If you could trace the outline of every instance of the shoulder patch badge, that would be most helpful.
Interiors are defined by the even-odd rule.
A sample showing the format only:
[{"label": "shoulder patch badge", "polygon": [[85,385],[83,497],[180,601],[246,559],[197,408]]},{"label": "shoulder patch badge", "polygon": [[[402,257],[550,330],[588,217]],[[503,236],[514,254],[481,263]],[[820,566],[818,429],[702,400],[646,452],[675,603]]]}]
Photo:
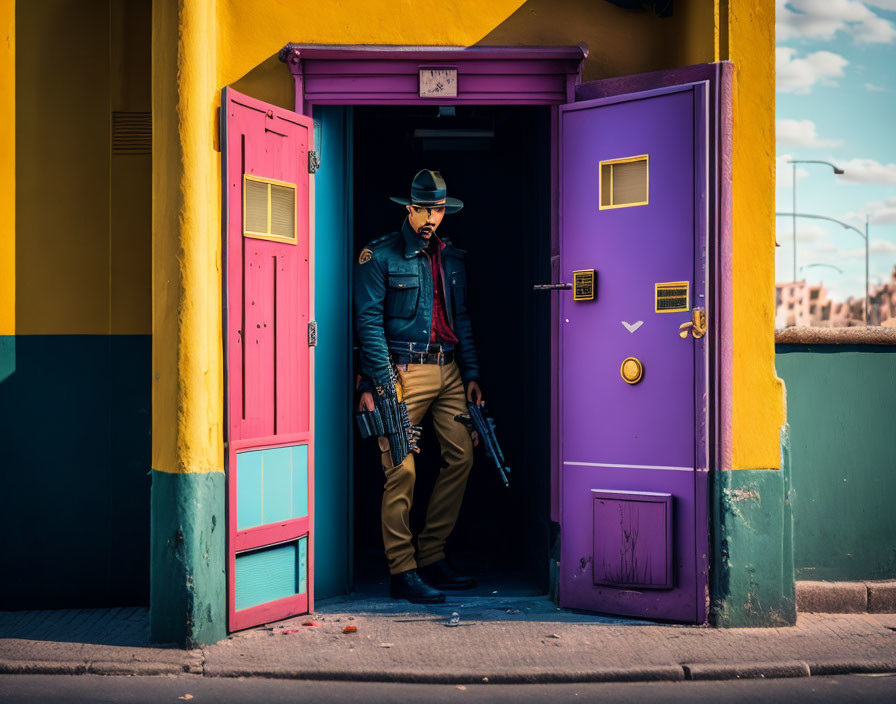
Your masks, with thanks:
[{"label": "shoulder patch badge", "polygon": [[359,258],[359,264],[364,264],[368,262],[372,259],[373,253],[371,249],[366,248],[361,251]]}]

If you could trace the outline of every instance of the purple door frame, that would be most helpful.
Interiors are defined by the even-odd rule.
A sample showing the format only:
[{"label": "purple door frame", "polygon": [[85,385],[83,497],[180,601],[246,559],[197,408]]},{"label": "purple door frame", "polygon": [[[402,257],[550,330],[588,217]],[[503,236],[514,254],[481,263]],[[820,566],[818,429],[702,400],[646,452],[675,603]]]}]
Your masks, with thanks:
[{"label": "purple door frame", "polygon": [[[307,46],[287,44],[278,56],[288,66],[295,82],[295,111],[312,117],[314,105],[542,105],[551,106],[551,267],[554,278],[559,281],[558,174],[559,106],[570,102],[597,99],[691,83],[707,82],[708,176],[706,239],[708,334],[708,387],[705,394],[707,411],[696,433],[706,451],[703,466],[697,466],[697,569],[708,586],[709,538],[708,471],[730,466],[731,292],[731,88],[734,67],[728,61],[582,83],[582,65],[589,52],[585,44],[574,47],[483,47],[461,48],[419,47]],[[551,520],[560,522],[560,492],[558,335],[559,305],[555,299],[551,318],[552,368],[551,416],[552,420]],[[416,78],[421,67],[457,68],[457,97],[420,98]],[[709,591],[701,603],[702,621],[706,618]]]}]

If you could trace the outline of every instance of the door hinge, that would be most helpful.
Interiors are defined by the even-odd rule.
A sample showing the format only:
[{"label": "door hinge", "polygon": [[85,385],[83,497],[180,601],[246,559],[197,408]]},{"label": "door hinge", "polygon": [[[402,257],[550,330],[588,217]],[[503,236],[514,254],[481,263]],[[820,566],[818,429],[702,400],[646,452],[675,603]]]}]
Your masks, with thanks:
[{"label": "door hinge", "polygon": [[311,174],[315,174],[320,167],[321,164],[320,157],[317,151],[313,150],[308,150],[308,172]]},{"label": "door hinge", "polygon": [[308,347],[316,347],[318,335],[317,334],[317,321],[312,321],[308,323]]}]

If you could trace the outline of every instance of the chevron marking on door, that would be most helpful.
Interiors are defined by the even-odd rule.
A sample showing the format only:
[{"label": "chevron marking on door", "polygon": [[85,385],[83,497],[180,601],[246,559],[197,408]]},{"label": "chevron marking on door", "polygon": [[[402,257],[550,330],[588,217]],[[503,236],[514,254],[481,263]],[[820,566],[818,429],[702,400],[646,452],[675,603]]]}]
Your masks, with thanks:
[{"label": "chevron marking on door", "polygon": [[626,321],[621,321],[623,326],[631,333],[635,332],[643,325],[643,321],[636,321],[635,323],[631,324]]}]

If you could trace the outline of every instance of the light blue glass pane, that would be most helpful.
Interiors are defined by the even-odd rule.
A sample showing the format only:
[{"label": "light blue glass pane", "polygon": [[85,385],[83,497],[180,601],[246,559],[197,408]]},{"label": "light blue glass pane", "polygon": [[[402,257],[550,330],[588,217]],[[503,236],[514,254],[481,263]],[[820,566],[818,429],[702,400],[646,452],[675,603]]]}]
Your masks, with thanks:
[{"label": "light blue glass pane", "polygon": [[296,518],[308,516],[308,447],[305,445],[293,447],[292,468],[293,484],[292,488],[293,496],[292,500],[293,504],[292,513],[292,517]]},{"label": "light blue glass pane", "polygon": [[292,518],[291,504],[292,500],[291,472],[291,461],[293,448],[288,447],[263,450],[263,491],[264,501],[263,522],[267,524],[287,520]]},{"label": "light blue glass pane", "polygon": [[306,592],[307,584],[307,539],[303,537],[298,542],[299,555],[298,582],[298,586],[297,593],[302,594]]},{"label": "light blue glass pane", "polygon": [[237,528],[241,530],[263,524],[262,507],[262,451],[248,451],[236,454],[237,496]]},{"label": "light blue glass pane", "polygon": [[290,596],[300,593],[297,589],[299,581],[303,592],[305,580],[303,567],[301,583],[297,573],[297,542],[236,555],[236,578],[235,591],[236,611]]}]

